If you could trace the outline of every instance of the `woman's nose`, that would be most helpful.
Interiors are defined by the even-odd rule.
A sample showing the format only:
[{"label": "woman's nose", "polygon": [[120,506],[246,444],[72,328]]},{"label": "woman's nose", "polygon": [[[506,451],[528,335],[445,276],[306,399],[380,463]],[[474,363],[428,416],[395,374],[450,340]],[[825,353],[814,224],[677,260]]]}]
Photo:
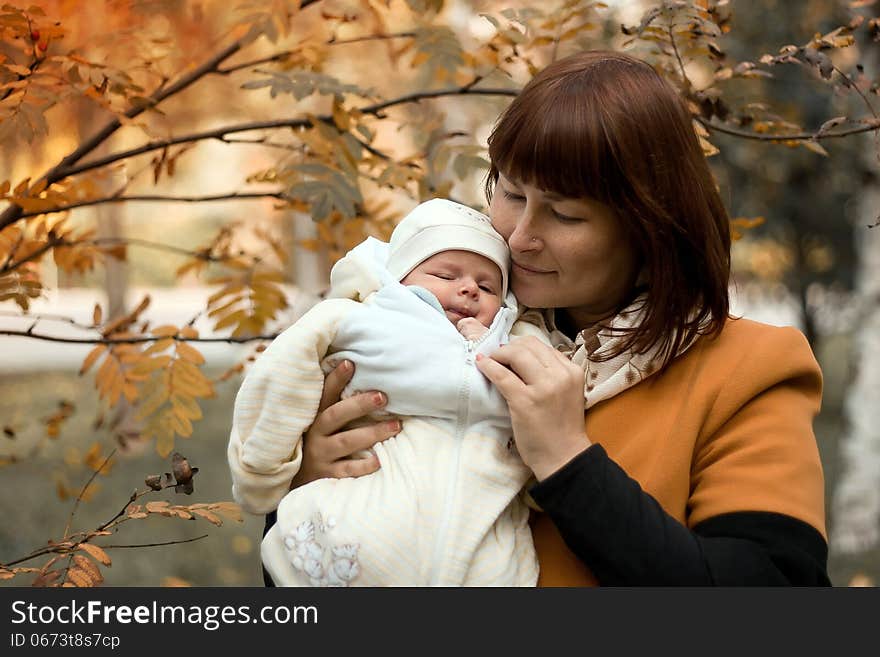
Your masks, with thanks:
[{"label": "woman's nose", "polygon": [[535,235],[533,218],[530,209],[526,208],[522,215],[517,220],[513,230],[508,237],[508,245],[511,250],[518,252],[525,252],[537,249],[540,245],[540,241]]}]

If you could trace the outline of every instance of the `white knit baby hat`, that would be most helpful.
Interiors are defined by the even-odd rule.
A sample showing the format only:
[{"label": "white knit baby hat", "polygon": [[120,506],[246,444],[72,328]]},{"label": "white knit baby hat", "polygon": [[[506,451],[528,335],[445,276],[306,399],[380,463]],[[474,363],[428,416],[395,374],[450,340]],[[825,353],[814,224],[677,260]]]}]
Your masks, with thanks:
[{"label": "white knit baby hat", "polygon": [[498,265],[502,274],[502,300],[506,296],[508,284],[509,250],[503,238],[494,230],[488,217],[464,205],[443,198],[435,198],[419,204],[397,225],[391,236],[387,270],[399,281],[426,259],[440,252],[451,250],[470,251],[487,257]]}]

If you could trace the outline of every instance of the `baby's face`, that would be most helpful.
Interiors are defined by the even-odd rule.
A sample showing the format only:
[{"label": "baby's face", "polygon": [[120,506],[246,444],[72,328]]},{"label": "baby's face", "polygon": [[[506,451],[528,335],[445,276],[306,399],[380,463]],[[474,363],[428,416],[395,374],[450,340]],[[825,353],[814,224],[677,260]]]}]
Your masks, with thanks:
[{"label": "baby's face", "polygon": [[502,276],[498,265],[484,256],[468,251],[453,250],[439,253],[423,261],[400,281],[406,285],[416,285],[426,288],[437,297],[448,319],[454,324],[464,317],[473,317],[486,327],[490,325],[501,306]]}]

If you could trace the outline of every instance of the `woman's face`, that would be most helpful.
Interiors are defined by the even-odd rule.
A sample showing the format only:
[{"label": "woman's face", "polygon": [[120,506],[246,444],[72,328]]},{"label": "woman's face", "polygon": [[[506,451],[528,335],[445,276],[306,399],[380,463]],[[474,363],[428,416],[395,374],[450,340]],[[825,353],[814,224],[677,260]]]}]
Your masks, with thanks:
[{"label": "woman's face", "polygon": [[518,300],[526,306],[541,308],[564,308],[576,328],[581,329],[615,312],[634,286],[639,266],[636,251],[626,236],[624,228],[609,206],[593,200],[566,198],[500,175],[490,204],[489,213],[493,226],[508,242],[512,258],[510,285]]}]

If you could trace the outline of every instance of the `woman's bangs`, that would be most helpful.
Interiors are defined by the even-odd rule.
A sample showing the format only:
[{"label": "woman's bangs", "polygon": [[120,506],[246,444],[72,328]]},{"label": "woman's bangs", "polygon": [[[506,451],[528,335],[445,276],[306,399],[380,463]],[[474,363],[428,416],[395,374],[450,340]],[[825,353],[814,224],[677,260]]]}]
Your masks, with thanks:
[{"label": "woman's bangs", "polygon": [[582,98],[580,103],[574,103],[576,94],[545,93],[537,104],[531,97],[517,99],[497,127],[490,141],[489,156],[498,170],[515,181],[535,186],[544,191],[572,198],[590,197],[604,200],[603,172],[599,170],[599,162],[608,162],[602,128]]}]

